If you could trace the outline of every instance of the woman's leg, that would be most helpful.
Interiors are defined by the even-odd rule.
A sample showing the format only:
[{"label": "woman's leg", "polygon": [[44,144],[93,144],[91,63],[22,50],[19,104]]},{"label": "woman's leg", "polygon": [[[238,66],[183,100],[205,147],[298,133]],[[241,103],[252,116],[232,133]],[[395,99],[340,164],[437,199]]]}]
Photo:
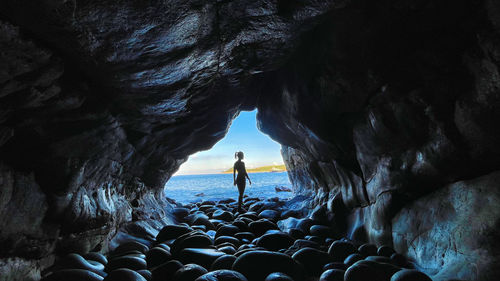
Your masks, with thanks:
[{"label": "woman's leg", "polygon": [[243,181],[239,181],[238,184],[239,195],[238,202],[238,210],[240,213],[242,209],[241,208],[244,193],[245,187],[245,185],[246,183],[244,179]]}]

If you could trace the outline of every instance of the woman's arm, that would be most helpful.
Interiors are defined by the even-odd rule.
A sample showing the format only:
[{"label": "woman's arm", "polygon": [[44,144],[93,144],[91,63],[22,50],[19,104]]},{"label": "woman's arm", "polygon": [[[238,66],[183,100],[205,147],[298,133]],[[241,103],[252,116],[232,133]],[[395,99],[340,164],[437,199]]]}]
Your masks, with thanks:
[{"label": "woman's arm", "polygon": [[236,185],[236,180],[235,175],[236,171],[235,166],[236,168],[236,162],[233,167],[233,185]]},{"label": "woman's arm", "polygon": [[251,181],[248,175],[248,173],[246,173],[246,176],[248,180],[250,185],[251,185]]}]

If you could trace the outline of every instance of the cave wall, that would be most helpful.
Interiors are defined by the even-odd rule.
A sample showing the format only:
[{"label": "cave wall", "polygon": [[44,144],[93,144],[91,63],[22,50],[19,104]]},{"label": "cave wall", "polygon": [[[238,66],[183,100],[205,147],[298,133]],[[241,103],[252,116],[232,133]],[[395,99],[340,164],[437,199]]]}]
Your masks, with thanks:
[{"label": "cave wall", "polygon": [[[159,225],[171,222],[169,211],[174,204],[163,198],[163,185],[191,153],[207,149],[224,136],[233,118],[242,110],[258,108],[259,128],[283,145],[282,154],[297,193],[307,194],[313,205],[324,205],[342,221],[337,224],[350,238],[389,244],[413,257],[423,269],[440,280],[448,276],[484,281],[495,274],[492,264],[497,262],[494,239],[498,239],[496,211],[489,218],[472,206],[491,195],[491,208],[495,208],[495,172],[500,166],[499,93],[500,6],[494,0],[470,1],[301,1],[149,1],[21,1],[7,0],[0,2],[0,208],[0,219],[5,222],[0,232],[0,269],[7,280],[34,280],[56,255],[70,251],[107,250],[123,228],[132,223],[145,224],[152,234]],[[465,247],[440,246],[444,256],[431,246],[451,236],[454,228],[439,228],[445,224],[433,218],[432,209],[449,215],[446,224],[461,227],[461,218],[479,216],[483,233],[473,242],[457,236],[452,241]],[[467,203],[440,208],[439,203],[464,193],[464,186],[472,190]],[[431,265],[443,264],[441,272]]]},{"label": "cave wall", "polygon": [[[408,254],[428,273],[438,280],[461,278],[468,280],[493,280],[500,275],[493,265],[498,263],[498,210],[496,176],[500,163],[498,144],[500,140],[498,107],[500,103],[498,3],[491,1],[407,1],[352,1],[346,8],[332,11],[325,22],[303,38],[304,43],[284,69],[275,72],[270,81],[279,81],[271,86],[272,98],[259,100],[259,127],[284,145],[281,152],[296,190],[301,193],[313,189],[313,201],[346,218],[345,231],[353,239],[391,245]],[[488,203],[489,216],[478,208],[485,199]],[[449,200],[450,206],[442,207]],[[343,204],[335,204],[341,199]]]},{"label": "cave wall", "polygon": [[38,280],[42,270],[52,263],[55,258],[69,252],[106,251],[130,235],[148,238],[163,225],[173,221],[170,212],[174,204],[163,197],[163,186],[189,155],[212,146],[225,135],[231,122],[241,110],[254,108],[257,100],[253,87],[258,87],[261,74],[281,67],[295,48],[301,34],[317,24],[325,12],[339,5],[330,0],[307,3],[280,1],[98,1],[28,1],[0,1],[0,218],[3,222],[0,233],[0,280]]}]

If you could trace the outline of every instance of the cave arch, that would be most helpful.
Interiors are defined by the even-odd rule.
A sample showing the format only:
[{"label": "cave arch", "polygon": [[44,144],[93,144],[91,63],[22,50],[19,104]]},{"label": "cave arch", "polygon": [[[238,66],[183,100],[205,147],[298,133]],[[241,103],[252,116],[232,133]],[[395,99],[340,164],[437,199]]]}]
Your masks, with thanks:
[{"label": "cave arch", "polygon": [[[231,120],[241,110],[259,108],[259,128],[286,147],[286,160],[296,188],[315,190],[312,204],[325,206],[333,213],[344,212],[346,233],[364,233],[369,240],[392,245],[411,256],[439,281],[451,276],[483,281],[499,275],[496,267],[498,246],[498,170],[500,165],[499,134],[499,21],[498,4],[493,1],[377,1],[301,1],[285,7],[275,1],[240,1],[140,3],[125,1],[118,3],[89,1],[70,8],[71,1],[6,1],[0,3],[1,55],[0,102],[0,218],[4,223],[0,239],[8,268],[17,264],[25,265],[18,273],[35,277],[44,266],[43,260],[72,247],[84,252],[98,247],[104,249],[120,224],[133,220],[169,221],[169,202],[163,202],[159,190],[188,155],[210,146],[223,137]],[[476,224],[463,224],[473,216]],[[445,240],[461,247],[452,248]]]}]

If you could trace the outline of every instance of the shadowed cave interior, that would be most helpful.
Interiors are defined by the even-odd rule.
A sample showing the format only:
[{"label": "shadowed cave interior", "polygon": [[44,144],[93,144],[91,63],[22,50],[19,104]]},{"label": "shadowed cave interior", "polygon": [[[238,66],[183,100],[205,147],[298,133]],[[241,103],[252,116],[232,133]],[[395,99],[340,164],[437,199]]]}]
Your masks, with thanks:
[{"label": "shadowed cave interior", "polygon": [[[39,280],[53,269],[54,262],[63,268],[67,254],[85,255],[99,271],[99,255],[88,252],[114,253],[119,244],[134,252],[133,263],[152,247],[164,226],[197,220],[162,195],[163,186],[189,155],[209,148],[225,136],[231,121],[240,111],[258,109],[258,128],[282,145],[282,155],[296,194],[300,195],[290,202],[248,201],[248,221],[258,220],[257,214],[272,205],[280,214],[269,222],[287,232],[299,219],[329,227],[337,240],[343,238],[357,244],[387,245],[410,261],[433,280],[497,280],[500,251],[499,219],[500,215],[500,129],[500,5],[498,1],[356,0],[333,1],[295,0],[152,1],[6,0],[0,2],[0,222],[0,280]],[[416,280],[387,276],[387,259],[358,264],[359,272],[377,280]],[[56,273],[44,280],[103,280],[86,271]],[[193,230],[192,248],[212,246],[214,238]],[[269,259],[277,266],[290,267],[291,258],[264,253],[252,262]],[[307,250],[318,259],[314,268],[332,258],[321,245],[320,251]],[[188,226],[168,227],[160,237],[179,237]],[[180,254],[179,241],[156,251]],[[242,280],[240,275],[220,275],[202,280]],[[210,203],[188,206],[214,216]],[[142,280],[134,274],[105,280]],[[291,238],[280,232],[270,236],[281,241]],[[359,276],[345,274],[345,281],[361,280]],[[263,279],[250,273],[244,276],[250,281]],[[230,210],[232,202],[219,202],[223,208]],[[186,272],[199,272],[203,269],[182,267]],[[170,280],[166,273],[151,280]],[[135,239],[143,244],[122,244]],[[255,253],[244,254],[251,262]],[[289,273],[297,281],[303,277]]]}]

